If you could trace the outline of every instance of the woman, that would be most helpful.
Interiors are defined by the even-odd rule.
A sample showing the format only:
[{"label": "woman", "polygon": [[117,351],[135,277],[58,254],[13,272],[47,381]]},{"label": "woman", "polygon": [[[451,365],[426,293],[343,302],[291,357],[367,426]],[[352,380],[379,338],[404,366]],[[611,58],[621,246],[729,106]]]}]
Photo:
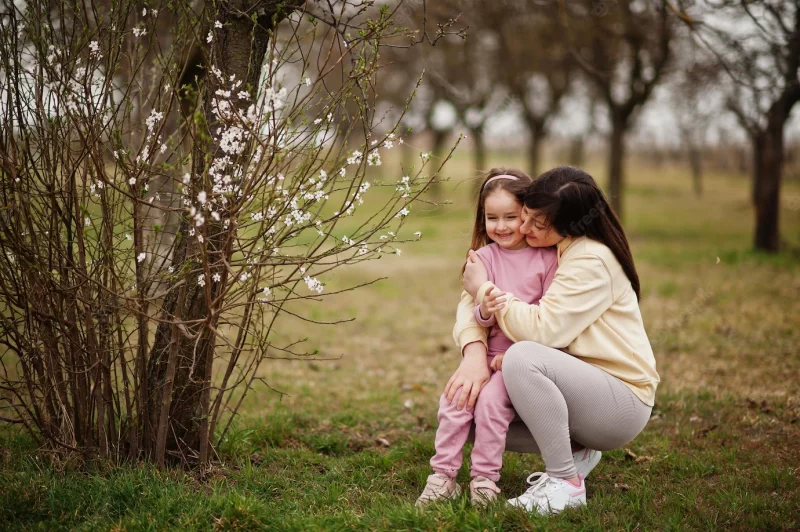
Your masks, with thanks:
[{"label": "woman", "polygon": [[555,513],[567,507],[586,504],[584,479],[600,459],[600,451],[618,448],[630,442],[644,428],[650,416],[659,379],[638,304],[640,284],[625,233],[603,193],[589,174],[574,167],[562,166],[542,174],[531,185],[525,199],[523,232],[531,247],[557,246],[558,268],[551,286],[537,305],[524,304],[511,293],[504,294],[488,282],[485,267],[471,250],[464,276],[464,294],[459,305],[454,337],[464,353],[462,363],[445,388],[448,402],[463,388],[457,406],[471,408],[489,376],[486,367],[486,330],[475,323],[473,309],[476,301],[495,309],[495,317],[503,332],[515,343],[505,354],[502,371],[508,394],[526,429],[514,423],[508,433],[506,449],[541,453],[547,472],[530,475],[538,478],[526,492],[509,503],[541,514]]}]

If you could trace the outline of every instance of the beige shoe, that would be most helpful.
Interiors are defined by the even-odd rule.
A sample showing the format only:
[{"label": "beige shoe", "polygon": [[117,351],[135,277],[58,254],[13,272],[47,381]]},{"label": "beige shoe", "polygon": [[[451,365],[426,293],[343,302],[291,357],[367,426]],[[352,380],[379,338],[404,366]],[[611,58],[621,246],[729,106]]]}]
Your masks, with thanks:
[{"label": "beige shoe", "polygon": [[483,476],[476,476],[470,483],[470,495],[471,501],[474,506],[484,507],[491,503],[496,499],[497,499],[501,491],[497,486],[495,482]]},{"label": "beige shoe", "polygon": [[461,495],[461,489],[456,480],[445,475],[436,473],[428,476],[425,488],[415,503],[416,507],[421,507],[437,501],[456,498]]}]

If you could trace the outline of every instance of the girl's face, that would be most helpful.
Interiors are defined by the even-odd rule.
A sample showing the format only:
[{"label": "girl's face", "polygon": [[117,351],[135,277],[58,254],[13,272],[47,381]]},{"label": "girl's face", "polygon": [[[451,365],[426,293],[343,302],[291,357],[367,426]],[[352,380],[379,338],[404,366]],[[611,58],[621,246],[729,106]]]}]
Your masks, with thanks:
[{"label": "girl's face", "polygon": [[484,199],[484,212],[486,229],[489,238],[505,249],[514,250],[526,247],[525,237],[520,230],[522,224],[521,215],[522,206],[512,194],[502,189],[495,189]]},{"label": "girl's face", "polygon": [[544,217],[531,210],[523,206],[521,214],[522,224],[520,230],[524,236],[529,247],[546,247],[555,246],[565,238],[550,227],[544,225]]}]

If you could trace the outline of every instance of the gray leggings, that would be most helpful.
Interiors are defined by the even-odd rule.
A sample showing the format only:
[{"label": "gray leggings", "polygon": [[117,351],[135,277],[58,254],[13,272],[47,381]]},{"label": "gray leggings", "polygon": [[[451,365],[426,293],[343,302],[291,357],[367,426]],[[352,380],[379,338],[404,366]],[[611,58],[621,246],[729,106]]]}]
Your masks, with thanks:
[{"label": "gray leggings", "polygon": [[534,342],[527,341],[516,343],[506,353],[503,361],[502,372],[507,392],[521,421],[512,422],[507,435],[506,450],[542,454],[548,475],[558,478],[568,478],[577,475],[572,456],[572,443],[602,451],[619,448],[634,439],[648,423],[652,408],[644,403],[621,381],[602,370],[561,351]]}]

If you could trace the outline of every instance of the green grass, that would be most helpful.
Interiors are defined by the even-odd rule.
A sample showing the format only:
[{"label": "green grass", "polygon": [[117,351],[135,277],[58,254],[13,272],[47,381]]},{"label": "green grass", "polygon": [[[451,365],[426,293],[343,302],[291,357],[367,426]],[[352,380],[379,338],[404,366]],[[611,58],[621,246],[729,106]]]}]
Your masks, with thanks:
[{"label": "green grass", "polygon": [[[286,342],[308,336],[304,350],[320,349],[322,361],[271,361],[260,371],[268,383],[289,395],[281,397],[263,386],[247,397],[240,417],[217,451],[218,459],[208,471],[190,472],[96,462],[84,463],[35,450],[27,437],[9,429],[0,431],[0,528],[53,530],[272,529],[278,530],[341,529],[483,530],[556,529],[770,530],[800,528],[799,445],[800,316],[795,305],[800,296],[800,209],[787,201],[781,215],[784,251],[775,257],[751,252],[753,214],[748,201],[748,181],[741,176],[708,175],[703,200],[694,198],[688,173],[673,168],[629,170],[626,223],[643,286],[642,311],[662,376],[653,417],[644,432],[626,448],[607,453],[588,481],[589,505],[551,518],[534,517],[500,505],[476,512],[464,498],[417,513],[412,504],[427,477],[436,424],[437,396],[460,359],[450,336],[459,289],[458,272],[469,238],[473,205],[468,198],[469,183],[455,188],[469,163],[464,153],[447,166],[453,178],[445,190],[454,205],[414,209],[403,234],[423,231],[422,241],[401,245],[404,253],[342,270],[326,280],[326,291],[385,275],[390,278],[368,288],[302,306],[303,314],[321,320],[356,317],[356,321],[335,327],[313,326],[291,317],[281,318],[278,333]],[[544,467],[538,456],[506,453],[500,487],[513,497],[524,489],[526,476]],[[798,182],[784,186],[785,198],[798,197]],[[495,156],[491,163],[523,166],[522,161]],[[384,160],[387,181],[393,162]],[[459,480],[469,480],[465,466]]]}]

